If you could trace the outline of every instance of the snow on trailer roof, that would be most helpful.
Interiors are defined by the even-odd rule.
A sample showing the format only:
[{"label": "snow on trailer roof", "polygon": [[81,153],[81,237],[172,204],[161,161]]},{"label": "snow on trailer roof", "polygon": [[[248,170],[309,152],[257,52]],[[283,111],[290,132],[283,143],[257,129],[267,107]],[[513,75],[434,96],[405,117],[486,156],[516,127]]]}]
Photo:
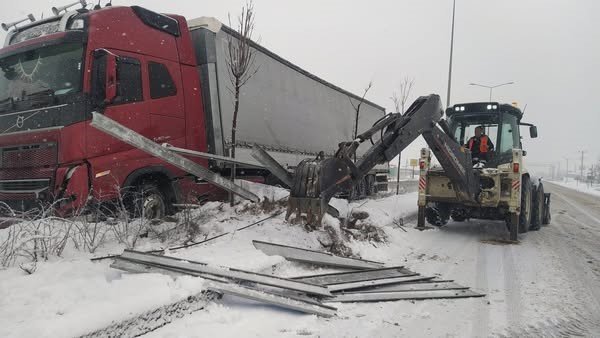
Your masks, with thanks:
[{"label": "snow on trailer roof", "polygon": [[[350,92],[323,79],[303,69],[278,55],[264,47],[253,41],[251,41],[252,47],[285,65],[314,80],[335,90],[343,93],[359,101],[363,100],[363,102],[371,105],[385,112],[385,108],[373,102],[366,99],[363,99],[358,95]],[[193,19],[187,21],[190,32],[197,29],[207,29],[215,33],[216,33],[222,30],[228,34],[236,36],[239,34],[233,29],[224,24],[214,17],[201,17]]]}]

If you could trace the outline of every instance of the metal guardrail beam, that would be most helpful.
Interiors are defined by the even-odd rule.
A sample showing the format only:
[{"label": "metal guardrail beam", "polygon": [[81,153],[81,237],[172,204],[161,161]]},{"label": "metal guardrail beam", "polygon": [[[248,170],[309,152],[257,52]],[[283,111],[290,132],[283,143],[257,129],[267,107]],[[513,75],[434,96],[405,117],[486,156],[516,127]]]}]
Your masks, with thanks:
[{"label": "metal guardrail beam", "polygon": [[195,151],[183,148],[176,147],[171,145],[165,142],[162,146],[176,153],[190,156],[195,157],[205,158],[207,159],[221,161],[229,163],[234,163],[240,165],[258,168],[264,169],[265,167],[257,164],[238,160],[234,158],[212,154],[203,152]]},{"label": "metal guardrail beam", "polygon": [[93,112],[93,116],[91,126],[137,148],[151,155],[161,159],[189,173],[206,180],[224,189],[254,202],[258,202],[259,198],[251,192],[235,184],[231,181],[176,153],[154,142],[132,130],[101,114]]},{"label": "metal guardrail beam", "polygon": [[486,295],[474,292],[470,290],[436,290],[434,291],[420,291],[396,292],[350,293],[338,295],[334,298],[326,300],[326,302],[375,302],[382,301],[405,300],[435,299],[454,298],[482,297]]},{"label": "metal guardrail beam", "polygon": [[254,145],[252,148],[251,156],[261,163],[275,176],[290,188],[292,187],[293,183],[293,179],[289,172],[264,150],[260,146]]},{"label": "metal guardrail beam", "polygon": [[322,296],[332,296],[330,292],[327,288],[322,286],[284,278],[261,274],[219,266],[210,266],[204,263],[174,258],[175,257],[162,256],[130,250],[125,250],[119,258],[129,260],[135,263],[145,263],[165,269],[175,269],[179,272],[191,271],[195,273],[205,274],[245,281],[281,288]]},{"label": "metal guardrail beam", "polygon": [[322,274],[321,275],[301,276],[292,278],[292,279],[305,282],[324,285],[355,282],[378,279],[398,277],[414,276],[419,275],[401,266],[396,267],[392,267],[377,269],[346,272]]},{"label": "metal guardrail beam", "polygon": [[282,256],[288,260],[304,262],[319,265],[331,266],[355,269],[371,269],[382,268],[384,264],[379,262],[370,261],[336,256],[329,253],[278,244],[265,242],[256,240],[253,240],[254,247],[271,256],[274,255]]}]

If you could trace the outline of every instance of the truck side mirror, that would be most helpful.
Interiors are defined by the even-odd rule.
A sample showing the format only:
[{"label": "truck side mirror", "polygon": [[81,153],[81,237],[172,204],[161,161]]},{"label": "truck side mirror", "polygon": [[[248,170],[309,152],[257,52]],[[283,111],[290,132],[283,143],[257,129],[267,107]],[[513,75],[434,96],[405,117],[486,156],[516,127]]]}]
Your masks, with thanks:
[{"label": "truck side mirror", "polygon": [[103,107],[108,104],[111,104],[117,96],[117,65],[118,57],[105,49],[98,49],[94,51],[93,60],[92,89],[92,99],[95,107]]},{"label": "truck side mirror", "polygon": [[535,125],[531,125],[533,126],[530,126],[529,131],[531,139],[532,138],[537,138],[538,136],[537,127]]}]

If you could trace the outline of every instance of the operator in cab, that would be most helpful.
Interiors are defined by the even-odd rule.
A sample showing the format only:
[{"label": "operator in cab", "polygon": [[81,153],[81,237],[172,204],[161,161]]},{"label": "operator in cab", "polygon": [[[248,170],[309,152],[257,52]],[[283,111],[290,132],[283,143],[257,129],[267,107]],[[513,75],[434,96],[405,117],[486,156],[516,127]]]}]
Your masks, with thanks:
[{"label": "operator in cab", "polygon": [[489,137],[485,134],[485,130],[483,126],[479,126],[475,128],[475,136],[471,137],[468,141],[466,145],[470,150],[472,154],[472,158],[486,161],[489,161],[490,155],[494,150],[494,146],[492,142]]}]

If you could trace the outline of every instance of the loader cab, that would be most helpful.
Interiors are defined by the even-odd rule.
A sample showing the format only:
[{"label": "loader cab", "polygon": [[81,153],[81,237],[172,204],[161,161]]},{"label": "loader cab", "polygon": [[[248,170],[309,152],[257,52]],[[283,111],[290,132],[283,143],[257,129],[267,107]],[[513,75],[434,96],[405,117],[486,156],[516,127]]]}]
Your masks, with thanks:
[{"label": "loader cab", "polygon": [[522,149],[519,126],[522,115],[521,110],[511,105],[494,102],[482,102],[478,103],[473,103],[457,104],[447,109],[446,113],[450,132],[457,142],[468,148],[468,142],[475,134],[475,128],[482,126],[484,131],[493,145],[493,151],[490,151],[484,164],[485,167],[494,168],[501,164],[512,162],[512,149]]}]

